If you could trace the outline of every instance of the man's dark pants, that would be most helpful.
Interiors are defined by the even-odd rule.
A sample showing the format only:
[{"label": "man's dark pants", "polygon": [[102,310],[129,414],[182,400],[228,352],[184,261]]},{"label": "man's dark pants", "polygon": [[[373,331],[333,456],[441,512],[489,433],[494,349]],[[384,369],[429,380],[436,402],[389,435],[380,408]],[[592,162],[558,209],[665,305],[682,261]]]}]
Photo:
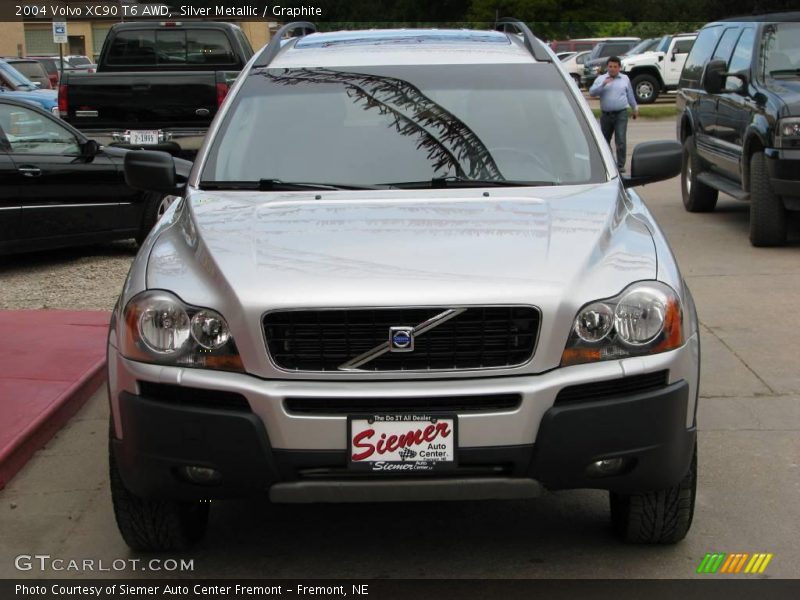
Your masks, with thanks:
[{"label": "man's dark pants", "polygon": [[610,145],[613,133],[616,147],[616,159],[618,168],[623,168],[626,160],[626,141],[628,118],[628,110],[624,109],[620,111],[602,111],[600,121],[601,129],[604,137]]}]

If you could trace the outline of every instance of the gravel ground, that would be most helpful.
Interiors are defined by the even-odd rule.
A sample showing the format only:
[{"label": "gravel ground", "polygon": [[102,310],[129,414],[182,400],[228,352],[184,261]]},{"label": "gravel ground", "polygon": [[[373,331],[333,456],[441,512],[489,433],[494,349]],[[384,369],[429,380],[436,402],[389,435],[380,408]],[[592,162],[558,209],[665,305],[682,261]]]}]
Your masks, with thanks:
[{"label": "gravel ground", "polygon": [[33,309],[111,310],[117,299],[132,261],[138,249],[133,241],[127,241],[98,245],[0,257],[0,310]]}]

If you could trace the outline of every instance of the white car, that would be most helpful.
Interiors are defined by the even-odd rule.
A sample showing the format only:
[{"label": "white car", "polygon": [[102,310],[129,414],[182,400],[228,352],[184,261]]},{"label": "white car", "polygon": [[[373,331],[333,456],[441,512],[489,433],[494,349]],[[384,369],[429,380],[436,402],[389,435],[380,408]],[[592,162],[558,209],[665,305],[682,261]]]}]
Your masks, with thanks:
[{"label": "white car", "polygon": [[[308,23],[288,24],[244,68],[216,118],[185,186],[176,186],[174,159],[166,153],[139,150],[126,154],[125,176],[132,187],[181,196],[158,222],[134,261],[113,315],[108,345],[108,378],[111,409],[111,494],[121,535],[133,549],[163,551],[187,546],[204,535],[210,500],[268,494],[271,502],[355,502],[533,498],[548,490],[586,488],[610,491],[611,521],[620,538],[635,543],[675,543],[686,535],[693,517],[696,481],[696,410],[699,370],[698,327],[694,305],[665,237],[633,187],[673,177],[680,172],[682,148],[676,141],[648,142],[634,148],[629,176],[621,176],[589,106],[553,54],[519,21],[504,21],[501,31],[403,29],[315,33]],[[285,33],[299,29],[305,34],[280,45]]]},{"label": "white car", "polygon": [[586,51],[574,52],[564,59],[560,59],[563,66],[574,80],[580,86],[581,73],[583,72],[583,64],[590,54],[590,50]]}]

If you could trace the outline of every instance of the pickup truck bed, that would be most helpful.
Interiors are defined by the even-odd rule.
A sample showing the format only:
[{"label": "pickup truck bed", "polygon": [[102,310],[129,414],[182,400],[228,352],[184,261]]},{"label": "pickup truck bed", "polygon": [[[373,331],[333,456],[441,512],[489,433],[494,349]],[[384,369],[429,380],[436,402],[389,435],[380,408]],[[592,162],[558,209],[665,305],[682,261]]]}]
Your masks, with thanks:
[{"label": "pickup truck bed", "polygon": [[[165,145],[174,144],[180,147],[176,151],[196,151],[202,142],[210,122],[236,74],[211,71],[148,71],[132,73],[99,73],[93,74],[65,73],[60,89],[62,96],[66,93],[68,111],[61,117],[101,144],[145,145],[149,147],[155,143]],[[155,131],[159,132],[157,139],[146,139]]]}]

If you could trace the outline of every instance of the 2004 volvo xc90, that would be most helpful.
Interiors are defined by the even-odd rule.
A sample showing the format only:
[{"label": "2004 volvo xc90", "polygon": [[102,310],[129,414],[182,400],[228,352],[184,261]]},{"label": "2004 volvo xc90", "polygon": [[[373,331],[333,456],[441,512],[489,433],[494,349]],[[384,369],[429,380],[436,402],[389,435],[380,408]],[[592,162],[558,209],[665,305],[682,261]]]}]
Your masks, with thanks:
[{"label": "2004 volvo xc90", "polygon": [[242,72],[214,123],[185,188],[177,190],[171,156],[137,151],[126,158],[126,177],[132,186],[181,196],[151,232],[133,265],[112,318],[108,359],[111,411],[111,487],[117,521],[125,541],[135,549],[163,550],[184,547],[204,535],[209,500],[267,492],[273,503],[527,498],[548,489],[593,488],[610,490],[613,529],[630,542],[675,542],[686,536],[694,508],[696,468],[695,429],[699,352],[695,307],[663,234],[632,187],[678,175],[682,150],[677,142],[649,142],[634,149],[629,177],[621,177],[588,107],[553,54],[520,23],[507,20],[498,31],[399,30],[316,33],[310,23],[289,24]]}]

